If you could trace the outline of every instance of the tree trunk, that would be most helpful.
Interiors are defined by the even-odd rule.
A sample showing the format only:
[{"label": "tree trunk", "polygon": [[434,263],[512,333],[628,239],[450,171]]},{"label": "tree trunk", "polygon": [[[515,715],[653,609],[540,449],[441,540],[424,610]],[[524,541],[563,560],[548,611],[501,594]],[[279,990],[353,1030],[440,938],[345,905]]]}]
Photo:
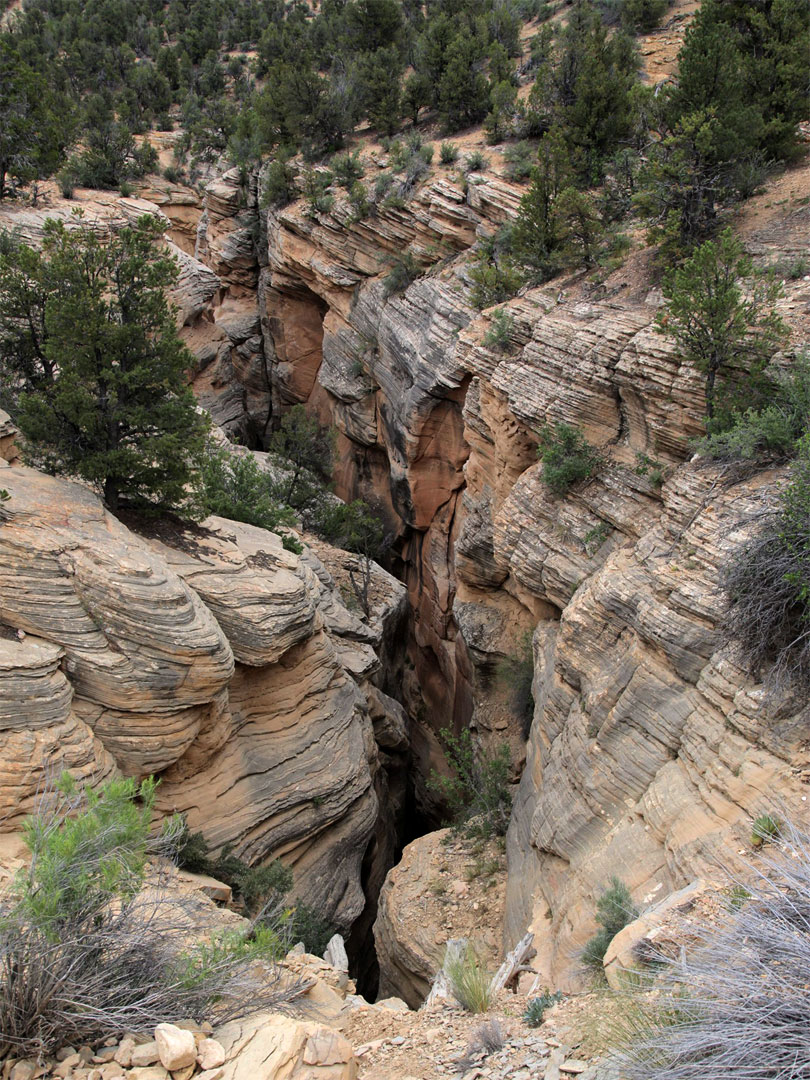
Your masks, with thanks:
[{"label": "tree trunk", "polygon": [[114,514],[118,512],[120,489],[118,482],[112,478],[106,477],[104,484],[104,501],[108,509]]}]

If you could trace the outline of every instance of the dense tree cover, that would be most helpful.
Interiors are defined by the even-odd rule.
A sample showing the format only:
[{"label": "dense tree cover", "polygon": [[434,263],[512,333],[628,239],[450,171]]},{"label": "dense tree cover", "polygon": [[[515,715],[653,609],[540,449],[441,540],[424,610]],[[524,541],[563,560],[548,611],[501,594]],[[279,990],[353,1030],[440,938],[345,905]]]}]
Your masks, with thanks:
[{"label": "dense tree cover", "polygon": [[711,234],[717,224],[717,209],[753,192],[764,176],[764,165],[794,157],[799,149],[797,121],[808,116],[808,56],[810,52],[810,2],[801,0],[705,0],[687,31],[679,58],[678,77],[657,99],[649,117],[657,135],[650,151],[644,186],[644,208],[656,226],[654,236],[675,248],[685,248]]},{"label": "dense tree cover", "polygon": [[4,391],[26,441],[26,458],[48,470],[78,476],[99,485],[109,509],[117,511],[120,499],[179,507],[187,501],[189,483],[202,450],[206,424],[198,412],[186,378],[193,359],[180,340],[165,293],[179,272],[173,258],[158,247],[163,224],[145,215],[135,224],[107,238],[80,222],[47,221],[41,252],[5,238],[0,256],[0,367],[5,377]]},{"label": "dense tree cover", "polygon": [[[667,11],[668,0],[575,0],[562,6],[564,20],[545,21],[554,8],[524,0],[433,0],[425,6],[402,0],[324,0],[312,8],[301,0],[167,0],[28,0],[0,42],[0,192],[56,171],[70,146],[78,147],[58,174],[64,195],[76,185],[123,187],[154,165],[156,157],[133,137],[151,126],[171,128],[179,112],[183,132],[178,154],[213,162],[223,154],[244,167],[270,156],[264,187],[265,203],[280,206],[297,194],[290,158],[301,151],[310,162],[338,150],[358,124],[367,121],[382,138],[428,117],[448,131],[483,122],[490,143],[519,138],[504,154],[516,178],[531,180],[510,240],[483,246],[473,276],[480,303],[502,300],[524,281],[546,279],[561,268],[611,259],[621,218],[639,212],[667,257],[686,253],[716,232],[726,207],[757,189],[768,168],[799,153],[797,122],[809,114],[806,56],[810,55],[810,0],[704,0],[687,31],[674,78],[654,89],[641,83],[634,33],[654,26]],[[409,141],[406,161],[392,143],[391,164],[404,178],[380,177],[374,194],[355,176],[345,186],[357,218],[407,198],[430,164]],[[334,205],[323,174],[310,170],[303,178],[313,217]],[[537,20],[526,59],[520,41],[525,21]],[[516,92],[526,78],[532,82],[528,95]]]}]

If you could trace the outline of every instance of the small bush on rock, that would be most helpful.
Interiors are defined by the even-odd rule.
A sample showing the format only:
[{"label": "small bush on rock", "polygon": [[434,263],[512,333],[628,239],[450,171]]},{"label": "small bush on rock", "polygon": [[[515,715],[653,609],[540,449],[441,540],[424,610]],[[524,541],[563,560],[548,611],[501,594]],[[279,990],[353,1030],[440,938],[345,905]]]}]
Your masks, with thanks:
[{"label": "small bush on rock", "polygon": [[420,275],[421,271],[418,263],[412,254],[406,251],[403,255],[394,259],[390,271],[384,279],[384,296],[389,297],[402,292]]},{"label": "small bush on rock", "polygon": [[626,885],[618,878],[613,876],[609,888],[604,891],[597,902],[596,920],[600,927],[596,934],[587,942],[582,953],[583,963],[601,971],[605,954],[610,943],[617,933],[638,916],[638,910],[633,903],[631,895]]},{"label": "small bush on rock", "polygon": [[499,351],[506,351],[510,346],[515,324],[514,316],[509,312],[503,309],[499,309],[492,314],[491,323],[482,340],[486,347]]},{"label": "small bush on rock", "polygon": [[209,447],[201,463],[200,471],[202,499],[206,513],[218,515],[236,521],[240,521],[270,530],[295,524],[295,516],[291,509],[273,497],[273,482],[270,476],[262,472],[252,454]]},{"label": "small bush on rock", "polygon": [[565,495],[575,483],[589,478],[595,475],[601,463],[601,457],[598,451],[588,443],[580,430],[563,422],[558,422],[553,425],[545,425],[540,433],[538,455],[543,463],[543,480],[553,493],[560,496]]},{"label": "small bush on rock", "polygon": [[502,745],[495,754],[476,753],[470,732],[467,728],[457,737],[446,727],[440,732],[454,776],[439,776],[434,770],[428,783],[430,788],[445,799],[454,824],[468,834],[481,836],[504,835],[508,826],[512,797],[509,788],[510,755],[508,746]]}]

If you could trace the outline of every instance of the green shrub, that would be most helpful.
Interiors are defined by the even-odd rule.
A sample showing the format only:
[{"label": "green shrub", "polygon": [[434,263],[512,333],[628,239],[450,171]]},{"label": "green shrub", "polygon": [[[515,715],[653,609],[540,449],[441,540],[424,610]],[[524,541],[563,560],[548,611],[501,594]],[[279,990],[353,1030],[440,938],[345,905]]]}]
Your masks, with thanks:
[{"label": "green shrub", "polygon": [[471,267],[470,276],[473,282],[471,301],[477,308],[482,309],[513,298],[525,283],[525,277],[521,269],[506,258],[493,261],[482,255],[476,263]]},{"label": "green shrub", "polygon": [[394,176],[390,173],[384,172],[379,175],[375,182],[374,192],[376,200],[382,200],[389,194],[394,182]]},{"label": "green shrub", "polygon": [[297,404],[282,416],[278,429],[269,438],[269,450],[275,455],[285,474],[273,485],[272,494],[275,499],[302,512],[308,512],[321,501],[325,484],[330,481],[335,451],[336,429],[321,426],[316,418],[308,416],[304,404]]},{"label": "green shrub", "polygon": [[[706,414],[713,432],[719,432],[729,425],[729,415],[740,400],[757,407],[771,387],[763,371],[786,336],[786,326],[773,305],[781,294],[781,286],[773,280],[754,280],[751,259],[746,255],[741,241],[727,228],[713,241],[708,241],[697,248],[688,259],[665,275],[663,291],[667,303],[657,318],[658,330],[674,340],[679,357],[694,365],[705,377]],[[746,279],[750,284],[745,292],[742,286]]]},{"label": "green shrub", "polygon": [[670,0],[599,0],[598,6],[606,21],[610,23],[620,22],[625,29],[634,32],[646,32],[657,27],[670,4]]},{"label": "green shrub", "polygon": [[786,258],[778,260],[770,265],[768,268],[768,273],[778,278],[783,278],[790,281],[795,281],[810,275],[810,258],[804,255],[793,258]]},{"label": "green shrub", "polygon": [[289,920],[285,925],[289,931],[289,939],[293,944],[300,941],[304,943],[307,952],[321,957],[325,951],[329,941],[336,932],[336,926],[321,915],[313,908],[299,899],[289,914]]},{"label": "green shrub", "polygon": [[161,885],[159,862],[149,868],[156,887],[145,888],[147,857],[167,853],[178,836],[178,821],[172,818],[157,837],[150,829],[156,782],[113,779],[97,792],[80,792],[66,775],[54,792],[47,793],[36,816],[25,824],[24,835],[32,854],[31,863],[5,895],[0,930],[0,1057],[35,1057],[68,1045],[96,1044],[127,1031],[150,1036],[157,1023],[195,1019],[221,1023],[253,1011],[284,1008],[302,992],[301,980],[292,980],[268,959],[260,980],[248,965],[259,949],[265,955],[270,936],[247,934],[226,948],[187,949],[188,920]]},{"label": "green shrub", "polygon": [[542,1024],[546,1011],[551,1007],[561,1001],[563,996],[560,991],[551,992],[548,988],[544,988],[540,995],[529,999],[523,1014],[524,1021],[531,1027],[538,1027]]},{"label": "green shrub", "polygon": [[499,309],[492,313],[490,325],[482,339],[484,346],[499,351],[506,351],[510,346],[515,324],[514,316],[504,309]]},{"label": "green shrub", "polygon": [[506,163],[506,174],[511,180],[520,181],[528,178],[537,159],[537,147],[524,140],[520,141],[507,147],[504,151],[503,156]]},{"label": "green shrub", "polygon": [[205,985],[222,966],[236,962],[243,966],[259,961],[279,962],[288,950],[288,939],[268,926],[256,926],[248,935],[242,930],[226,929],[213,934],[208,941],[196,943],[183,952],[178,960],[178,978],[189,991],[200,985]]},{"label": "green shrub", "polygon": [[191,833],[184,818],[180,820],[174,845],[174,856],[179,866],[192,872],[210,875],[230,886],[244,905],[247,913],[253,917],[263,914],[267,917],[277,915],[281,908],[281,902],[292,887],[293,881],[292,871],[276,859],[263,866],[252,866],[232,853],[232,845],[225,845],[218,856],[211,858],[206,840],[201,832]]},{"label": "green shrub", "polygon": [[468,941],[463,951],[451,953],[445,958],[445,968],[453,995],[462,1007],[469,1013],[478,1014],[488,1011],[491,1003],[490,977],[481,959],[472,944]]},{"label": "green shrub", "polygon": [[403,255],[395,258],[392,262],[391,269],[384,279],[383,286],[384,295],[388,297],[404,291],[421,274],[421,268],[411,252],[405,251]]},{"label": "green shrub", "polygon": [[533,20],[540,21],[544,21],[550,18],[554,11],[553,6],[543,0],[518,0],[516,8],[519,15],[525,21]]},{"label": "green shrub", "polygon": [[30,818],[23,826],[23,837],[32,855],[31,869],[20,881],[22,906],[27,916],[49,936],[57,937],[63,925],[100,909],[114,897],[132,898],[143,883],[156,786],[155,780],[148,779],[139,784],[132,778],[111,781],[97,793],[91,790],[80,792],[69,774],[63,774],[50,812]]},{"label": "green shrub", "polygon": [[538,454],[543,463],[543,480],[554,494],[561,496],[566,494],[575,483],[592,477],[597,473],[602,459],[598,451],[588,443],[579,429],[563,422],[557,422],[553,425],[545,425],[540,432]]},{"label": "green shrub", "polygon": [[291,509],[273,497],[273,480],[261,470],[252,454],[243,454],[210,446],[200,464],[201,497],[205,512],[273,531],[295,524],[295,515]]},{"label": "green shrub", "polygon": [[618,878],[613,876],[609,886],[597,900],[596,920],[601,929],[587,942],[582,952],[582,960],[588,966],[602,970],[604,956],[611,941],[621,930],[638,916],[638,910],[633,903],[631,895],[625,884]]},{"label": "green shrub", "polygon": [[77,182],[75,174],[73,170],[65,168],[57,174],[56,179],[62,197],[69,200],[73,198],[74,193]]},{"label": "green shrub", "polygon": [[606,521],[600,521],[597,525],[587,531],[582,541],[585,550],[589,557],[599,550],[602,545],[610,535],[613,530],[612,526]]},{"label": "green shrub", "polygon": [[284,157],[278,157],[269,163],[264,174],[261,198],[261,205],[265,208],[281,208],[294,201],[297,195],[295,187],[295,176],[294,169]]},{"label": "green shrub", "polygon": [[480,172],[484,171],[488,165],[488,161],[481,151],[473,151],[467,155],[464,164],[464,173]]},{"label": "green shrub", "polygon": [[753,824],[751,842],[753,846],[758,847],[767,842],[771,842],[776,840],[780,837],[782,828],[782,823],[779,818],[769,814],[763,814],[756,818]]},{"label": "green shrub", "polygon": [[446,727],[439,732],[453,773],[452,777],[440,776],[433,770],[427,786],[446,801],[454,826],[467,834],[488,837],[492,835],[504,835],[508,826],[512,799],[509,786],[510,758],[509,747],[504,744],[493,754],[475,752],[470,731],[466,729],[457,737]]},{"label": "green shrub", "polygon": [[659,461],[652,459],[646,454],[642,452],[636,452],[636,466],[634,470],[635,474],[641,477],[646,477],[654,487],[660,487],[664,480],[665,476],[665,470],[663,465]]},{"label": "green shrub", "polygon": [[697,451],[711,459],[724,461],[784,458],[795,453],[796,444],[810,424],[810,358],[801,355],[788,370],[778,372],[766,391],[769,401],[760,407],[732,411],[718,432],[712,432],[694,444]]},{"label": "green shrub", "polygon": [[331,160],[330,167],[338,184],[350,191],[354,183],[364,178],[365,170],[359,156],[359,152],[338,154]]},{"label": "green shrub", "polygon": [[440,148],[440,162],[444,165],[450,165],[457,161],[459,154],[458,148],[455,144],[448,142],[442,142]]},{"label": "green shrub", "polygon": [[353,209],[355,219],[359,221],[368,217],[371,211],[371,206],[365,185],[359,180],[352,184],[349,193],[349,199]]}]

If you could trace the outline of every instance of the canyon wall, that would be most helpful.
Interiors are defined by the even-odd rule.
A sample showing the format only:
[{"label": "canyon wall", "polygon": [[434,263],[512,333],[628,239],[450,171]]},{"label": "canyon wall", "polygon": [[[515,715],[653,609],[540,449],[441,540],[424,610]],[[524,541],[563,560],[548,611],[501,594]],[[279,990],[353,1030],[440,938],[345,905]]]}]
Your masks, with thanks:
[{"label": "canyon wall", "polygon": [[[193,379],[198,398],[230,436],[259,449],[284,409],[297,402],[338,429],[337,491],[377,509],[393,539],[390,565],[405,587],[380,570],[380,606],[368,624],[346,609],[337,584],[346,555],[318,548],[296,558],[268,533],[222,521],[140,535],[109,517],[85,490],[8,465],[0,477],[13,496],[0,535],[0,660],[7,675],[5,813],[28,810],[45,774],[64,763],[85,776],[160,771],[162,809],[186,812],[191,825],[253,861],[281,854],[294,866],[298,888],[348,928],[398,851],[410,769],[417,811],[436,814],[426,778],[442,761],[437,731],[470,723],[481,746],[511,745],[516,796],[509,836],[505,944],[533,927],[544,978],[563,987],[577,980],[577,948],[593,929],[594,901],[613,873],[625,879],[640,902],[747,857],[751,820],[777,792],[790,814],[803,816],[809,767],[804,710],[773,707],[719,643],[723,562],[771,503],[784,474],[771,470],[743,479],[693,460],[689,441],[702,432],[703,384],[653,326],[660,298],[644,249],[598,281],[579,274],[523,293],[506,305],[512,317],[508,341],[485,344],[492,317],[471,304],[470,247],[514,216],[522,191],[491,171],[462,177],[440,166],[404,206],[383,206],[361,221],[341,196],[327,215],[297,203],[277,211],[261,209],[262,177],[228,172],[210,184],[201,206],[172,188],[148,193],[153,201],[108,199],[104,213],[115,221],[160,202],[182,271],[176,298],[182,333],[198,359]],[[562,498],[543,484],[536,451],[539,429],[556,420],[578,425],[604,456],[599,475]],[[750,251],[766,263],[810,243],[810,208],[778,207],[742,229]],[[527,733],[497,672],[531,640],[535,712]],[[808,282],[788,282],[782,306],[797,346],[808,340]],[[422,273],[399,293],[385,284],[390,266],[407,251]],[[34,240],[48,209],[18,217]],[[370,180],[386,158],[370,156]]]},{"label": "canyon wall", "polygon": [[[579,275],[522,294],[507,305],[512,318],[509,341],[489,348],[483,341],[491,319],[470,304],[469,246],[514,215],[521,191],[495,175],[458,177],[442,169],[403,207],[382,209],[359,222],[339,198],[330,214],[309,213],[301,203],[261,216],[257,299],[273,409],[300,401],[340,430],[339,492],[376,506],[397,538],[395,564],[408,589],[413,624],[404,699],[410,712],[417,795],[428,805],[424,776],[440,761],[435,734],[442,725],[471,723],[482,746],[510,742],[518,785],[508,843],[507,946],[530,926],[537,936],[540,971],[558,986],[577,982],[577,950],[593,929],[594,902],[613,874],[623,877],[639,900],[655,898],[693,878],[748,859],[750,822],[777,795],[796,818],[804,814],[809,763],[804,709],[770,704],[720,644],[721,574],[728,555],[749,535],[785,476],[772,469],[744,479],[692,459],[690,441],[703,432],[702,376],[680,361],[653,323],[660,300],[646,251],[597,282]],[[538,430],[555,420],[576,424],[604,456],[599,475],[561,499],[545,488],[536,452]],[[806,207],[777,213],[749,228],[745,240],[761,261],[770,262],[810,240],[810,213]],[[527,741],[497,669],[519,653],[528,634],[533,642],[535,710]],[[808,283],[788,283],[781,307],[793,330],[793,347],[807,340]],[[423,273],[400,293],[389,294],[385,279],[390,265],[407,248]]]},{"label": "canyon wall", "polygon": [[394,857],[396,838],[377,825],[380,797],[394,819],[404,796],[407,731],[401,707],[379,688],[388,639],[396,635],[406,607],[403,587],[378,567],[373,572],[371,616],[363,620],[345,606],[337,583],[354,557],[321,544],[299,556],[284,549],[278,535],[215,517],[196,527],[172,519],[127,525],[110,516],[87,488],[2,461],[2,487],[10,494],[0,521],[0,705],[4,752],[0,769],[0,820],[2,830],[13,830],[64,768],[93,783],[114,774],[159,776],[158,809],[184,814],[192,831],[201,830],[214,850],[228,844],[251,864],[281,856],[294,872],[295,892],[346,931],[364,909],[363,859],[386,869]]}]

